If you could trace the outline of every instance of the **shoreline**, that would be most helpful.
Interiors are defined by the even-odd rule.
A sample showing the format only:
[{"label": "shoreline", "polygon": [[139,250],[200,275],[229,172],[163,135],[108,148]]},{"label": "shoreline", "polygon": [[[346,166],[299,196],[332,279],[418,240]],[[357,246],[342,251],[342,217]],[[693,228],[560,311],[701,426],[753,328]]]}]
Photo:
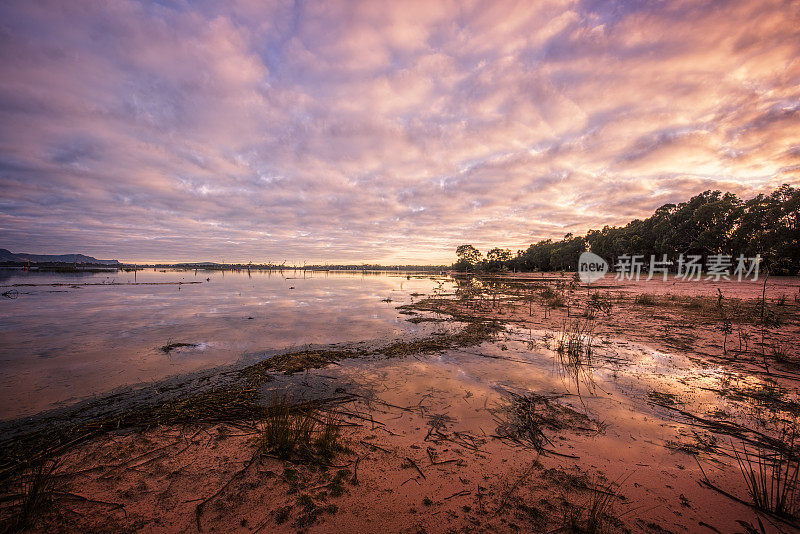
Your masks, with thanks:
[{"label": "shoreline", "polygon": [[[325,464],[276,459],[253,444],[263,437],[263,414],[252,409],[264,410],[263,388],[279,373],[296,373],[308,378],[308,369],[322,369],[345,358],[393,358],[411,362],[410,356],[442,353],[484,347],[498,330],[466,332],[470,324],[509,324],[516,329],[546,332],[536,343],[555,343],[576,322],[592,320],[591,337],[597,347],[631,342],[666,353],[681,354],[700,366],[723,365],[743,375],[759,377],[795,394],[779,398],[783,408],[796,409],[800,368],[795,345],[800,337],[797,302],[767,303],[779,319],[771,326],[758,325],[751,315],[757,302],[746,295],[728,292],[719,305],[713,294],[689,297],[655,284],[651,291],[639,292],[629,285],[605,285],[600,289],[570,288],[570,278],[546,278],[546,285],[527,277],[479,279],[484,285],[478,293],[462,290],[456,295],[438,295],[398,308],[412,319],[420,317],[467,322],[461,333],[390,344],[373,350],[312,349],[277,355],[234,372],[246,383],[238,390],[219,389],[222,413],[200,391],[193,401],[177,399],[177,406],[161,408],[152,424],[118,422],[119,431],[106,427],[58,452],[67,465],[87,462],[89,457],[116,458],[111,464],[90,460],[88,470],[100,477],[81,486],[99,492],[82,501],[82,520],[86,526],[103,526],[123,530],[158,527],[178,531],[193,523],[201,529],[226,528],[244,531],[284,529],[328,532],[344,526],[366,528],[364,516],[396,531],[421,529],[444,531],[431,514],[446,514],[448,529],[480,528],[504,531],[550,527],[569,518],[559,517],[571,509],[578,523],[586,519],[579,503],[611,492],[607,522],[610,531],[652,531],[644,513],[614,518],[611,504],[624,505],[620,480],[589,475],[577,460],[573,467],[557,464],[574,456],[568,449],[531,451],[520,473],[516,453],[495,436],[456,437],[446,431],[426,449],[403,437],[386,421],[377,424],[368,412],[347,410],[348,402],[365,402],[346,390],[312,407],[321,419],[336,417],[346,446]],[[218,466],[211,479],[176,492],[186,497],[176,517],[170,518],[170,507],[148,513],[146,489],[133,490],[130,481],[148,486],[153,475],[137,475],[137,469],[161,464],[166,471],[178,459]],[[247,514],[233,527],[232,519],[247,508],[230,513],[216,500],[227,499],[225,490],[242,483],[258,495],[282,495],[287,507]],[[559,414],[552,424],[564,425],[566,444],[588,442],[593,438],[573,428],[590,423],[558,422],[574,409],[555,398],[543,401]],[[548,495],[567,477],[575,493],[564,502],[548,501],[537,506],[516,502],[522,490]],[[730,319],[751,338],[749,351],[734,352],[720,325]],[[494,486],[447,477],[473,463],[485,466],[466,471],[490,477]],[[422,425],[430,420],[413,408],[381,405],[384,409]],[[405,511],[381,497],[382,489],[405,492],[401,502],[418,502]],[[436,486],[439,498],[408,489],[430,486],[426,471],[442,471]],[[654,396],[651,406],[680,415],[676,398]],[[368,512],[358,496],[365,492],[390,509]],[[787,360],[779,361],[765,346],[787,344]],[[399,461],[387,479],[378,474],[388,457]],[[129,487],[129,502],[121,503],[111,486]],[[57,530],[62,514],[40,518]],[[62,479],[82,480],[88,472],[66,472]],[[514,479],[504,490],[493,472],[499,469],[504,479]],[[798,290],[791,282],[775,291]],[[499,349],[512,342],[511,336],[504,337]],[[130,522],[129,513],[136,515],[142,523]],[[269,482],[257,483],[259,472]],[[299,412],[310,408],[306,405],[292,408]],[[747,509],[742,505],[727,504],[733,509]],[[453,505],[466,498],[471,504]],[[763,342],[765,351],[753,350]],[[765,340],[754,339],[760,330]],[[116,480],[112,486],[98,481]],[[211,451],[201,443],[214,444]]]}]

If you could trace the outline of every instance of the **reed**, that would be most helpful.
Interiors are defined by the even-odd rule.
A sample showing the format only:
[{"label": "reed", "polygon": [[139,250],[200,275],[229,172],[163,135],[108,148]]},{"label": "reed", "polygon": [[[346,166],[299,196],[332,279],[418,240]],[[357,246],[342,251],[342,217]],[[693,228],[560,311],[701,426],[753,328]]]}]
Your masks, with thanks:
[{"label": "reed", "polygon": [[800,461],[794,450],[795,436],[793,432],[786,448],[773,451],[766,451],[759,449],[750,453],[744,444],[741,453],[734,447],[733,451],[741,473],[745,481],[748,492],[755,507],[782,517],[796,518],[800,512],[800,486],[798,478],[800,471]]}]

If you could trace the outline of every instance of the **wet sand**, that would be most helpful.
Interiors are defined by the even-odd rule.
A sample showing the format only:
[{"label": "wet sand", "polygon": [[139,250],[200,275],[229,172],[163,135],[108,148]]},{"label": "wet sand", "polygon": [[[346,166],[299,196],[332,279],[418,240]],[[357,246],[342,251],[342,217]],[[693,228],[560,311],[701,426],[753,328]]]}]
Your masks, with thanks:
[{"label": "wet sand", "polygon": [[[569,532],[572,524],[584,527],[591,504],[606,494],[604,532],[742,532],[742,522],[758,523],[733,451],[767,449],[787,429],[797,429],[800,329],[797,279],[769,279],[766,294],[772,322],[764,327],[756,310],[761,284],[721,283],[722,302],[714,285],[651,282],[635,284],[605,280],[590,290],[553,277],[546,281],[565,300],[557,307],[532,286],[534,276],[485,279],[480,294],[464,300],[458,295],[437,296],[401,310],[424,319],[497,318],[507,327],[482,344],[388,358],[373,353],[290,375],[275,373],[257,391],[264,400],[288,394],[293,402],[316,402],[318,413],[338,420],[346,449],[327,462],[287,462],[256,451],[263,423],[177,425],[107,433],[71,449],[61,457],[57,470],[60,495],[38,525],[39,531],[86,529],[160,531],[387,532]],[[515,428],[515,401],[530,397],[552,417],[536,443],[507,430]],[[577,362],[567,359],[557,346],[574,325],[589,323],[592,352]],[[792,521],[759,514],[767,532],[794,532]],[[592,292],[612,306],[587,312]],[[733,324],[723,344],[725,320]],[[747,336],[749,347],[740,349],[741,335]],[[701,483],[705,478],[728,496]],[[450,322],[433,323],[451,329]],[[781,359],[771,352],[779,346]]]}]

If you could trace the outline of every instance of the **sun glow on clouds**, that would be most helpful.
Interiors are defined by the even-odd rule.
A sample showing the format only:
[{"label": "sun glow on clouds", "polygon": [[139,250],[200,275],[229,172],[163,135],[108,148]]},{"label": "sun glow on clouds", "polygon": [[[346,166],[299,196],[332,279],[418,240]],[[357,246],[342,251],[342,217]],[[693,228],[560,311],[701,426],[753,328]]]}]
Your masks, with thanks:
[{"label": "sun glow on clouds", "polygon": [[456,244],[525,248],[530,242],[648,215],[655,208],[714,187],[748,196],[800,178],[800,7],[797,1],[663,2],[544,1],[540,2],[158,2],[76,2],[10,1],[0,8],[0,247],[27,252],[80,252],[132,261],[169,260],[356,262],[451,262]]}]

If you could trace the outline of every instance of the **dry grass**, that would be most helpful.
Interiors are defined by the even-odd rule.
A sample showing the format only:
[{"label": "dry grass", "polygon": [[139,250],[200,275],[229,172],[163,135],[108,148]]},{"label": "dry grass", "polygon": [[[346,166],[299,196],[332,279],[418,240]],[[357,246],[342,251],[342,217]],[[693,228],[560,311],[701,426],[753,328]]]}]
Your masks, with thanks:
[{"label": "dry grass", "polygon": [[621,525],[621,520],[614,514],[614,504],[620,497],[618,484],[612,483],[607,486],[602,485],[598,480],[590,485],[588,500],[583,506],[571,506],[566,510],[561,531],[576,534],[600,534],[617,531]]},{"label": "dry grass", "polygon": [[634,303],[638,305],[647,306],[655,306],[657,303],[657,299],[651,294],[644,293],[642,294],[638,294],[634,299]]},{"label": "dry grass", "polygon": [[51,507],[57,488],[57,474],[58,462],[52,461],[50,462],[42,462],[30,469],[23,471],[18,478],[12,485],[12,490],[4,496],[4,506],[0,508],[4,520],[0,524],[0,532],[18,532],[27,530],[35,526],[44,513]]}]

